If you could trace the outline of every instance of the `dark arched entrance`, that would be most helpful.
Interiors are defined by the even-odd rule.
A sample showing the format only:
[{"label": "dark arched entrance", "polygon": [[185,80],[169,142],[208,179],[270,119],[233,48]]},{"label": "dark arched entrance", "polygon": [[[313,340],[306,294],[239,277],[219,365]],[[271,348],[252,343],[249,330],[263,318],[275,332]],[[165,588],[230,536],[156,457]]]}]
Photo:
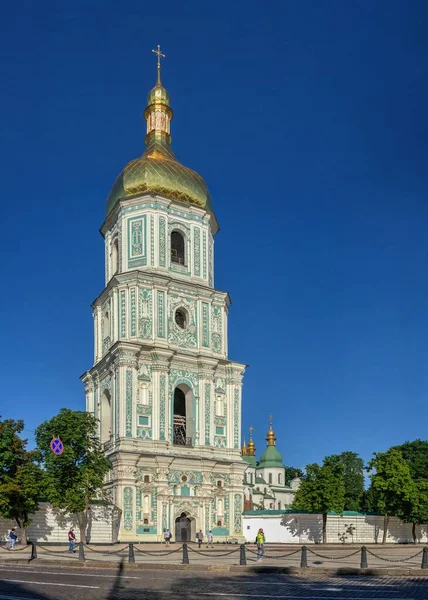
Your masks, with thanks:
[{"label": "dark arched entrance", "polygon": [[176,527],[175,535],[176,541],[186,542],[191,540],[191,519],[187,517],[185,513],[183,513],[175,520],[175,529]]}]

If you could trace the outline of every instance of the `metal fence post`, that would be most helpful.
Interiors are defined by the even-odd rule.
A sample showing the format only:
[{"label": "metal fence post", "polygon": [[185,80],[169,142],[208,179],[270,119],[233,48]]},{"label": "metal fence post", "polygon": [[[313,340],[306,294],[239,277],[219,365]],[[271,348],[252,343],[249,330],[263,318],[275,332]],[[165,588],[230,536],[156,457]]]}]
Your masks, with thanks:
[{"label": "metal fence post", "polygon": [[301,549],[301,562],[300,567],[303,568],[308,568],[307,557],[307,548],[304,544]]},{"label": "metal fence post", "polygon": [[424,546],[423,551],[421,569],[428,569],[428,546]]},{"label": "metal fence post", "polygon": [[38,559],[37,558],[37,551],[36,542],[32,541],[30,542],[32,546],[31,551],[31,555],[30,560]]},{"label": "metal fence post", "polygon": [[361,549],[361,559],[360,568],[362,569],[366,569],[368,568],[367,553],[367,548],[364,546],[362,546]]},{"label": "metal fence post", "polygon": [[135,563],[134,546],[134,544],[133,543],[129,543],[129,551],[128,562],[131,563]]},{"label": "metal fence post", "polygon": [[84,551],[83,542],[79,542],[79,553],[78,560],[81,561],[85,561],[85,556]]},{"label": "metal fence post", "polygon": [[182,564],[189,564],[188,549],[188,547],[186,543],[184,543],[182,549],[183,547],[183,551]]},{"label": "metal fence post", "polygon": [[241,566],[245,566],[247,564],[246,557],[246,551],[245,544],[241,544],[240,549],[240,564]]}]

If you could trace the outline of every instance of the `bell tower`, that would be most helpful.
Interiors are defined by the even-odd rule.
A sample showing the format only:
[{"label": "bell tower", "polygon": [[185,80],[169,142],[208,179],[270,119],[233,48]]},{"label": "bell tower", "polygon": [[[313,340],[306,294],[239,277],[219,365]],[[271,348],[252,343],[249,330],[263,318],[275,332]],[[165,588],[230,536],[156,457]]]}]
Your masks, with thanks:
[{"label": "bell tower", "polygon": [[200,529],[206,534],[211,530],[215,540],[242,539],[243,475],[247,466],[240,456],[241,406],[242,381],[245,365],[228,360],[227,325],[230,300],[228,294],[214,288],[214,239],[218,226],[208,189],[201,175],[179,163],[172,152],[170,130],[173,113],[168,92],[162,84],[160,59],[164,57],[158,45],[157,83],[149,93],[144,115],[147,123],[146,146],[144,154],[126,165],[115,181],[107,199],[106,218],[101,228],[105,246],[105,288],[93,303],[94,331],[94,366],[81,377],[85,387],[87,409],[99,420],[99,435],[113,467],[106,485],[112,501],[122,512],[118,540],[160,541],[166,528],[178,542]]}]

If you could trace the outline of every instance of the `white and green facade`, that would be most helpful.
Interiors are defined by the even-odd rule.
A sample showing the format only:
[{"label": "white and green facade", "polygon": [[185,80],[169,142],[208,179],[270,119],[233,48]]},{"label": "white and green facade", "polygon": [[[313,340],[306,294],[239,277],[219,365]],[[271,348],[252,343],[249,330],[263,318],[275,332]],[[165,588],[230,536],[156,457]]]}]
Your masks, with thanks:
[{"label": "white and green facade", "polygon": [[[160,185],[151,187],[143,181],[141,193],[126,188],[112,203],[110,197],[107,217],[101,229],[105,244],[105,288],[93,304],[94,332],[94,366],[81,377],[85,387],[87,409],[99,420],[99,436],[113,466],[106,483],[112,502],[122,513],[117,540],[160,541],[168,528],[176,540],[194,540],[197,531],[212,532],[215,539],[242,538],[243,480],[246,464],[240,456],[242,378],[246,366],[228,360],[227,331],[229,295],[214,288],[214,236],[218,227],[211,208],[178,199],[159,172]],[[161,158],[158,162],[162,168],[171,164]]]}]

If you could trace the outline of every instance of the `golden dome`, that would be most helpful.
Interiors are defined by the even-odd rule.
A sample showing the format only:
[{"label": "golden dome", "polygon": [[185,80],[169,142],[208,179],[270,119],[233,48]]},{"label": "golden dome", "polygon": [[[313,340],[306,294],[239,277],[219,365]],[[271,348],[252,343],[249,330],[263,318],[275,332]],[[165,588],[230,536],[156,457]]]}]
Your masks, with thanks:
[{"label": "golden dome", "polygon": [[160,82],[160,73],[158,64],[158,81],[148,95],[148,105],[144,113],[147,124],[146,149],[142,156],[128,163],[116,179],[107,198],[106,209],[107,215],[111,212],[120,200],[128,199],[143,194],[157,194],[166,198],[201,207],[213,213],[211,197],[205,182],[198,173],[178,162],[171,149],[170,125],[173,115],[170,105],[169,94]]}]

